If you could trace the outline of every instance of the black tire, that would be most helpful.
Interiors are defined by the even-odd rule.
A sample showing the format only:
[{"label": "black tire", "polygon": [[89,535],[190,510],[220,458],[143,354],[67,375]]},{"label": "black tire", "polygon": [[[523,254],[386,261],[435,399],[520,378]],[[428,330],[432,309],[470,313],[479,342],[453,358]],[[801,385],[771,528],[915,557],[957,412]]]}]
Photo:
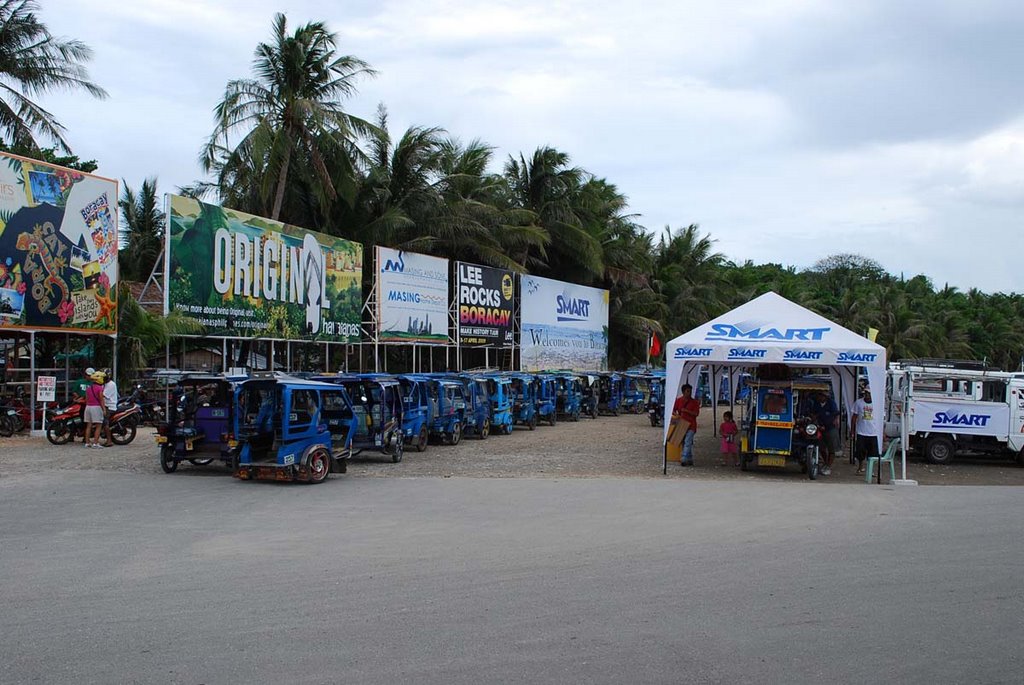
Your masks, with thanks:
[{"label": "black tire", "polygon": [[506,435],[510,435],[512,434],[514,429],[512,423],[507,423],[509,424],[505,424],[505,431],[504,431]]},{"label": "black tire", "polygon": [[811,480],[816,480],[819,473],[819,458],[818,451],[816,446],[809,446],[806,453],[807,469],[808,478]]},{"label": "black tire", "polygon": [[421,429],[417,440],[415,446],[416,451],[421,453],[426,451],[429,443],[429,432],[425,424]]},{"label": "black tire", "polygon": [[572,413],[572,421],[574,422],[578,422],[580,418],[580,410],[578,409]]},{"label": "black tire", "polygon": [[174,459],[173,448],[169,446],[165,446],[161,448],[160,459],[160,464],[163,471],[168,474],[174,473],[177,470],[179,462]]},{"label": "black tire", "polygon": [[1015,458],[1016,465],[1020,467],[1024,467],[1024,447],[1017,454]]},{"label": "black tire", "polygon": [[212,458],[189,458],[188,460],[192,465],[197,466],[205,466],[210,464],[215,460]]},{"label": "black tire", "polygon": [[613,416],[618,416],[620,415],[620,411],[618,407],[612,409],[611,412]]},{"label": "black tire", "polygon": [[324,448],[321,447],[314,450],[311,454],[308,463],[310,478],[309,482],[312,484],[322,483],[329,475],[331,468],[331,457],[329,452]]},{"label": "black tire", "polygon": [[137,428],[136,423],[131,421],[119,426],[110,426],[110,438],[113,443],[119,445],[125,445],[129,444],[135,439],[137,432]]},{"label": "black tire", "polygon": [[656,427],[658,425],[658,421],[656,415],[654,414],[650,414],[649,416],[649,420],[652,427]]},{"label": "black tire", "polygon": [[46,436],[48,440],[51,444],[58,445],[66,444],[72,440],[73,434],[69,425],[65,420],[56,420],[47,427]]},{"label": "black tire", "polygon": [[449,436],[449,441],[452,446],[458,445],[461,441],[462,435],[462,426],[460,422],[455,422],[452,428],[451,432]]},{"label": "black tire", "polygon": [[955,453],[955,448],[953,442],[950,438],[943,436],[933,436],[928,440],[925,450],[925,457],[929,463],[943,465],[948,464],[953,461]]},{"label": "black tire", "polygon": [[484,440],[488,438],[490,431],[491,425],[489,419],[485,419],[483,424],[479,430],[477,436],[479,440]]},{"label": "black tire", "polygon": [[535,430],[538,422],[536,412],[531,417],[527,423],[527,428],[531,431]]},{"label": "black tire", "polygon": [[557,422],[557,412],[553,411],[552,411],[549,417],[549,423],[551,426],[555,426]]},{"label": "black tire", "polygon": [[13,423],[9,416],[3,415],[5,416],[0,416],[0,437],[9,437],[13,435],[14,431]]},{"label": "black tire", "polygon": [[397,439],[397,443],[392,454],[392,459],[393,463],[399,463],[402,461],[404,454],[404,439]]}]

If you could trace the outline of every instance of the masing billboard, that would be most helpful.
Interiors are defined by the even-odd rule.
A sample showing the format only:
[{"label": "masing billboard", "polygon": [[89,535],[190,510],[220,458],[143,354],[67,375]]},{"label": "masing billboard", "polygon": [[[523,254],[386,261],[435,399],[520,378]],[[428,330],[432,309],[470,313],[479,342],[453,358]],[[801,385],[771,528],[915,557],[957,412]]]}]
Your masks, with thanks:
[{"label": "masing billboard", "polygon": [[606,370],[608,363],[608,291],[534,276],[522,276],[520,288],[521,330],[521,370],[536,371],[547,369]]},{"label": "masing billboard", "polygon": [[512,317],[513,313],[513,279],[512,272],[500,269],[459,262],[456,266],[456,300],[458,308],[458,334],[460,344],[464,346],[484,346],[511,347],[513,343]]},{"label": "masing billboard", "polygon": [[181,196],[169,196],[167,242],[169,288],[166,297],[168,311],[178,310],[204,324],[210,336],[274,338],[348,342],[360,340],[362,245]]},{"label": "masing billboard", "polygon": [[405,342],[446,343],[448,339],[448,260],[378,246],[376,254],[378,318],[379,339],[383,342]]}]

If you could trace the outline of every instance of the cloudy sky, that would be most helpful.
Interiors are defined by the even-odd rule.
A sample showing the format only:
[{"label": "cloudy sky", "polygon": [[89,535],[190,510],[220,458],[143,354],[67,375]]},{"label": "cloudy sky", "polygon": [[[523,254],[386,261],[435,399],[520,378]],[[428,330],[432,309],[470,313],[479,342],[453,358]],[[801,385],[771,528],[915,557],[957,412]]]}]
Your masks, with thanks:
[{"label": "cloudy sky", "polygon": [[55,95],[42,99],[68,128],[75,153],[100,161],[100,173],[135,184],[155,173],[163,191],[192,182],[201,175],[195,158],[213,126],[212,111],[228,79],[248,76],[254,46],[269,37],[273,12],[284,11],[292,24],[323,19],[340,37],[340,51],[365,59],[381,73],[346,105],[351,112],[369,118],[380,101],[387,105],[395,132],[411,125],[440,126],[461,139],[480,138],[497,148],[497,160],[549,144],[570,154],[574,163],[618,185],[650,231],[699,223],[729,259],[808,266],[829,253],[854,252],[874,258],[893,274],[927,274],[936,283],[990,291],[1024,291],[1020,226],[1024,202],[1024,5],[1014,0],[847,1],[767,0],[752,2],[526,0],[478,2],[451,0],[300,1],[232,0],[42,0],[42,17],[54,33],[82,39],[96,50],[90,73],[112,96],[102,103],[79,95]]}]

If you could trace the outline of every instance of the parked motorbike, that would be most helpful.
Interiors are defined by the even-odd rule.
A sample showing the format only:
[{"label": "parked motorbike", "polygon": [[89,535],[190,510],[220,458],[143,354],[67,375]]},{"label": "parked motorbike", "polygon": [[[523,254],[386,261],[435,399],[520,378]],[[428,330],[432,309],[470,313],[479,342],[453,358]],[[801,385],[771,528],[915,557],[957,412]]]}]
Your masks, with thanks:
[{"label": "parked motorbike", "polygon": [[85,436],[85,430],[86,426],[83,419],[84,409],[84,402],[73,402],[65,406],[55,409],[49,418],[46,433],[47,440],[55,445],[61,445]]},{"label": "parked motorbike", "polygon": [[143,385],[137,384],[134,388],[130,396],[126,397],[126,402],[131,402],[139,407],[141,416],[140,423],[144,425],[150,425],[155,426],[166,421],[166,412],[163,402],[149,399]]}]

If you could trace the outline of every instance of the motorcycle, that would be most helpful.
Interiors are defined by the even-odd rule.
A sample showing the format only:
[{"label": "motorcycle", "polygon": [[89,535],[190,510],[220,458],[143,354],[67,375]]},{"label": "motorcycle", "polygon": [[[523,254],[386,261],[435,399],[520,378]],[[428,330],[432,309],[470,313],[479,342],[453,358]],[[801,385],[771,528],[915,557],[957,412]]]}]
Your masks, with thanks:
[{"label": "motorcycle", "polygon": [[141,416],[140,423],[144,425],[150,425],[155,426],[166,421],[166,414],[163,402],[149,399],[142,384],[137,384],[132,393],[125,401],[130,402],[135,404],[139,407]]},{"label": "motorcycle", "polygon": [[84,409],[84,402],[72,402],[72,403],[54,410],[48,421],[46,436],[49,442],[55,445],[61,445],[84,437],[86,426],[83,419]]}]

